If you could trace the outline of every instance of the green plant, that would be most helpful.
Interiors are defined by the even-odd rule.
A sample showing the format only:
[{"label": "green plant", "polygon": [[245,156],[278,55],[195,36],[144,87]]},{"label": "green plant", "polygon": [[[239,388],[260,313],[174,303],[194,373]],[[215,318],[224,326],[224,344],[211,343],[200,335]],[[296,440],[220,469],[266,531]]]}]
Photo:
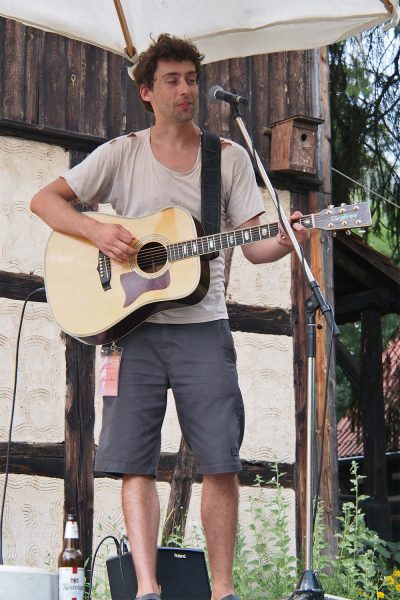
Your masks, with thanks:
[{"label": "green plant", "polygon": [[268,483],[274,487],[275,492],[273,501],[267,501],[265,491],[262,487],[263,482],[261,478],[257,477],[254,486],[257,490],[257,494],[251,501],[249,511],[251,517],[250,532],[252,539],[251,549],[246,536],[241,526],[238,532],[234,568],[234,582],[236,593],[246,600],[273,600],[289,594],[294,588],[296,577],[296,558],[290,554],[290,539],[288,523],[288,502],[285,498],[284,489],[279,480],[282,475],[275,464],[275,476]]},{"label": "green plant", "polygon": [[[400,545],[386,542],[366,526],[361,503],[368,497],[359,493],[360,483],[363,477],[359,475],[357,465],[354,461],[351,468],[354,502],[343,503],[339,521],[341,526],[337,538],[337,555],[332,559],[325,541],[323,518],[323,503],[319,502],[314,531],[313,562],[325,593],[354,600],[400,600],[400,570],[397,566],[400,560]],[[288,516],[288,502],[285,497],[285,491],[280,482],[282,475],[275,464],[275,476],[267,483],[274,488],[273,498],[269,499],[262,479],[257,477],[254,484],[255,494],[250,502],[248,512],[251,516],[249,529],[245,531],[243,525],[239,524],[236,544],[233,576],[236,593],[244,600],[274,600],[291,594],[295,589],[302,567],[290,553],[290,540]],[[105,561],[110,554],[110,546],[106,543],[98,556],[99,565],[95,570],[92,600],[111,600],[105,568]],[[183,537],[178,526],[168,540],[169,545],[183,545]],[[200,533],[195,527],[194,547],[203,545]]]},{"label": "green plant", "polygon": [[345,502],[342,507],[342,514],[338,517],[341,527],[337,535],[338,541],[338,553],[333,562],[329,561],[324,552],[326,547],[323,538],[323,529],[318,518],[315,533],[314,555],[316,568],[319,572],[319,576],[323,589],[327,593],[352,599],[364,598],[372,600],[386,596],[384,589],[392,595],[386,595],[391,600],[396,598],[394,594],[400,591],[385,584],[388,565],[398,551],[395,544],[390,544],[379,538],[378,534],[367,527],[365,523],[365,516],[361,507],[362,503],[367,497],[359,493],[360,482],[363,477],[358,472],[357,462],[353,462],[351,468],[353,491],[355,495],[355,502]]}]

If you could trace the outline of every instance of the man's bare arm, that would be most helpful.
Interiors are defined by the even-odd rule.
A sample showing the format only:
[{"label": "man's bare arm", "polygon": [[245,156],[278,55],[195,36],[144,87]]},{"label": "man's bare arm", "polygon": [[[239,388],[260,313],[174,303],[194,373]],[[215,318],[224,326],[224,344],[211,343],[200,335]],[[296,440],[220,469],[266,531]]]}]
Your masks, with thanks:
[{"label": "man's bare arm", "polygon": [[[250,262],[257,264],[272,262],[278,260],[288,254],[294,249],[291,240],[283,232],[279,232],[275,237],[255,242],[254,243],[242,246],[243,253]],[[294,223],[293,228],[296,238],[301,245],[310,237],[310,233],[308,229],[298,223]],[[260,225],[260,221],[258,217],[251,219],[239,227],[239,229]],[[296,220],[302,216],[300,212],[296,211],[291,217],[291,220]]]},{"label": "man's bare arm", "polygon": [[134,240],[130,232],[121,225],[101,223],[77,210],[70,204],[77,197],[64,179],[60,177],[40,190],[31,200],[31,210],[50,226],[54,230],[86,238],[107,255],[118,262],[127,262],[137,251],[130,246]]}]

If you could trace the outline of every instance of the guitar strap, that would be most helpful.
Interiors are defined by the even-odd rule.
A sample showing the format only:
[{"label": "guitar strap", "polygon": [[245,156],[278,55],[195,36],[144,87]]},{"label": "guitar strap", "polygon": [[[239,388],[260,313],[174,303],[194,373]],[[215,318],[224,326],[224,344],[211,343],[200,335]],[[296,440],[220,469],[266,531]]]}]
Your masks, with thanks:
[{"label": "guitar strap", "polygon": [[[221,214],[221,145],[219,137],[202,129],[201,144],[201,158],[202,162],[201,175],[201,221],[206,235],[212,235],[220,232]],[[219,251],[202,256],[207,260],[211,260],[218,257]]]}]

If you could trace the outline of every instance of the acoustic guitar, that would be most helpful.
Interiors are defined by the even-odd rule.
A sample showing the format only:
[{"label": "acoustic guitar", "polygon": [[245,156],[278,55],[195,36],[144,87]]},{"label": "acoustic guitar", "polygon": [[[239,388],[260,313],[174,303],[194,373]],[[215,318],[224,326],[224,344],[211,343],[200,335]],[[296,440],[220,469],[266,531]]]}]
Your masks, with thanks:
[{"label": "acoustic guitar", "polygon": [[[124,336],[154,314],[167,309],[190,305],[200,302],[206,294],[209,286],[209,262],[203,258],[206,254],[265,239],[275,236],[279,230],[278,223],[268,224],[205,236],[200,224],[185,209],[178,207],[168,207],[161,211],[142,218],[127,218],[99,213],[84,213],[101,222],[122,224],[136,239],[135,246],[139,253],[127,263],[122,264],[113,261],[86,239],[54,231],[50,236],[45,253],[45,282],[47,298],[55,320],[63,331],[85,343],[93,345],[110,343]],[[371,221],[368,203],[327,208],[319,213],[301,217],[298,221],[308,229],[343,230],[369,226]]]}]

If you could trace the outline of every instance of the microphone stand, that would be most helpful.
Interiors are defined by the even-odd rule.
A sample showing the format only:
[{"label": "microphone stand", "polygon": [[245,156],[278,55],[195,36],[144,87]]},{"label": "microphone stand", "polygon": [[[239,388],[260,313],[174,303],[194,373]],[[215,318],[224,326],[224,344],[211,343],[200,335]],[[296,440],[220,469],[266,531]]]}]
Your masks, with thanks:
[{"label": "microphone stand", "polygon": [[313,498],[314,492],[313,471],[315,416],[315,385],[316,323],[315,316],[317,309],[323,314],[328,326],[335,336],[339,335],[339,331],[335,323],[332,307],[326,301],[303,255],[302,251],[285,214],[281,212],[277,194],[268,177],[244,124],[239,109],[237,100],[230,102],[233,117],[251,154],[254,158],[260,175],[270,194],[279,216],[282,225],[292,242],[295,251],[304,269],[312,295],[306,302],[307,324],[307,448],[306,471],[306,519],[305,552],[305,569],[298,583],[298,588],[290,595],[289,600],[300,597],[306,599],[324,600],[324,591],[317,575],[313,570]]}]

